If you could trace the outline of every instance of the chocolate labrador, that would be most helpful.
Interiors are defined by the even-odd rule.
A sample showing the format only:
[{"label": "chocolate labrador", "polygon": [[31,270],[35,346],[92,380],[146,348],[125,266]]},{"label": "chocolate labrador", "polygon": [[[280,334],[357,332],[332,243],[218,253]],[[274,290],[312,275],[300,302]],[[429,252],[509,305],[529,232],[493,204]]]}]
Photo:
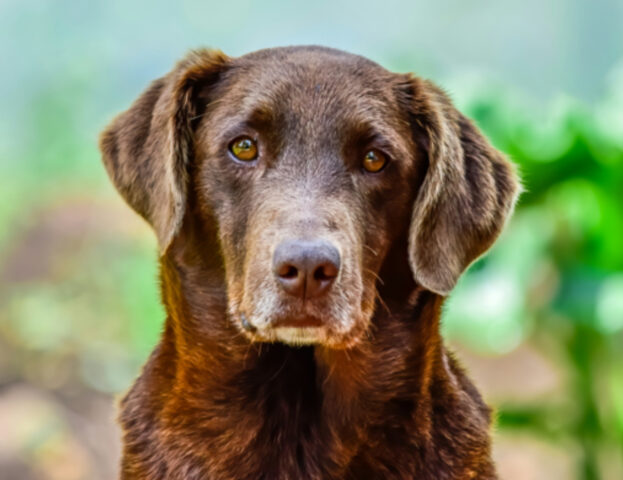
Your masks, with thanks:
[{"label": "chocolate labrador", "polygon": [[162,337],[136,382],[122,400],[120,420],[125,434],[121,479],[266,479],[496,479],[490,452],[490,410],[443,344],[439,331],[441,306],[463,271],[495,241],[512,209],[519,189],[514,169],[434,84],[410,74],[395,74],[362,57],[323,47],[270,48],[233,59],[213,50],[192,51],[171,72],[156,81],[102,133],[100,145],[106,169],[122,197],[154,228],[160,248],[160,276],[167,317]]}]

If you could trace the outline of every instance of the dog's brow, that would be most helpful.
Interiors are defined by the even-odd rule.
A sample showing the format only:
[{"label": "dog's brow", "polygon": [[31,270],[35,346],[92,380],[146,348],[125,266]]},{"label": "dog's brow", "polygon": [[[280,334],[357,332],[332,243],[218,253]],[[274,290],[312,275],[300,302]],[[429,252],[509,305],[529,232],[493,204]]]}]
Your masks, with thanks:
[{"label": "dog's brow", "polygon": [[384,150],[392,156],[403,154],[401,146],[404,142],[404,136],[389,125],[386,125],[383,121],[371,122],[367,119],[362,121],[356,122],[354,124],[348,133],[345,146],[348,147],[355,145],[362,147],[375,147]]},{"label": "dog's brow", "polygon": [[216,133],[216,138],[217,142],[227,142],[239,135],[255,133],[267,134],[276,131],[279,126],[277,122],[278,117],[270,106],[265,102],[250,106],[231,107],[224,111],[218,112],[212,120],[218,127]]},{"label": "dog's brow", "polygon": [[271,126],[275,121],[275,117],[276,117],[274,109],[266,103],[263,103],[254,107],[247,116],[247,123],[252,126],[257,128],[260,127]]},{"label": "dog's brow", "polygon": [[248,128],[259,131],[267,131],[275,128],[276,124],[277,116],[274,109],[265,102],[252,106],[244,107],[235,112],[231,117],[232,122],[227,130],[243,129]]}]

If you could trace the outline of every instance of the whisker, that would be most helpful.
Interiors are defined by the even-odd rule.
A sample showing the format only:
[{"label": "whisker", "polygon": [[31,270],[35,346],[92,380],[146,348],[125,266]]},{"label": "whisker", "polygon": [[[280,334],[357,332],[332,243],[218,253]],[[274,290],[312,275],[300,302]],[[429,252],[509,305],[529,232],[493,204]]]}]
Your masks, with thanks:
[{"label": "whisker", "polygon": [[246,369],[246,365],[249,354],[249,353],[253,347],[254,347],[253,342],[249,342],[249,343],[246,350],[243,361],[243,368]]},{"label": "whisker", "polygon": [[332,362],[332,364],[330,367],[325,379],[324,380],[322,385],[323,389],[324,390],[335,370],[336,366],[335,362]]},{"label": "whisker", "polygon": [[363,246],[369,250],[374,256],[378,256],[378,252],[370,247],[370,246],[364,244]]},{"label": "whisker", "polygon": [[279,368],[268,380],[269,382],[277,378],[280,373],[282,372],[285,367],[288,360],[288,356],[286,355],[282,364]]},{"label": "whisker", "polygon": [[375,297],[384,308],[390,316],[392,314],[389,308],[382,298],[378,291],[378,290],[375,289]]},{"label": "whisker", "polygon": [[369,269],[364,267],[363,270],[368,273],[372,275],[381,285],[384,285],[384,282],[379,275],[375,272]]},{"label": "whisker", "polygon": [[203,113],[189,118],[190,121],[193,121],[207,115],[207,112],[205,112]]}]

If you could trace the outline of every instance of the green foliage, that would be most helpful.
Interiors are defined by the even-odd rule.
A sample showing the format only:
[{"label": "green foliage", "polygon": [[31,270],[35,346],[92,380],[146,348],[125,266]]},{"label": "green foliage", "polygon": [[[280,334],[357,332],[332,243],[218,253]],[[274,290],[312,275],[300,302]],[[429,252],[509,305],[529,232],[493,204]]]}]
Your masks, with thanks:
[{"label": "green foliage", "polygon": [[[599,478],[599,457],[602,450],[623,447],[623,400],[622,396],[623,374],[623,206],[623,88],[613,93],[608,102],[591,110],[568,101],[553,117],[542,121],[530,116],[527,109],[511,106],[502,94],[472,99],[467,109],[497,145],[518,164],[525,188],[517,206],[515,217],[495,248],[469,271],[453,294],[446,311],[444,327],[448,335],[484,352],[501,353],[509,351],[528,338],[560,349],[572,375],[567,393],[576,407],[571,412],[554,404],[501,406],[500,419],[501,428],[528,428],[549,435],[573,437],[579,440],[584,452],[580,468],[584,479]],[[599,121],[604,116],[613,122]]]}]

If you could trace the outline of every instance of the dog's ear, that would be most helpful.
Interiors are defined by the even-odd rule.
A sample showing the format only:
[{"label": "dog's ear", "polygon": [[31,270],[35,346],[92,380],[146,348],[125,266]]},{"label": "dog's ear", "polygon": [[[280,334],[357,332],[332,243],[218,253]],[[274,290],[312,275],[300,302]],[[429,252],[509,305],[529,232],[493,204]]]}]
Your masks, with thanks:
[{"label": "dog's ear", "polygon": [[499,151],[493,148],[473,124],[454,107],[446,95],[430,82],[408,75],[401,80],[399,97],[402,108],[406,108],[416,144],[427,153],[428,166],[414,204],[409,232],[409,260],[416,282],[429,290],[442,295],[447,295],[467,267],[490,247],[501,231],[514,206],[520,188],[514,168]]},{"label": "dog's ear", "polygon": [[150,223],[156,232],[161,252],[165,251],[180,226],[185,210],[188,166],[193,156],[193,121],[204,112],[209,98],[209,89],[217,82],[229,59],[219,51],[198,50],[192,52],[176,65],[174,69],[165,76],[153,82],[132,105],[128,110],[118,115],[100,136],[100,147],[105,167],[114,185],[130,206]]}]

